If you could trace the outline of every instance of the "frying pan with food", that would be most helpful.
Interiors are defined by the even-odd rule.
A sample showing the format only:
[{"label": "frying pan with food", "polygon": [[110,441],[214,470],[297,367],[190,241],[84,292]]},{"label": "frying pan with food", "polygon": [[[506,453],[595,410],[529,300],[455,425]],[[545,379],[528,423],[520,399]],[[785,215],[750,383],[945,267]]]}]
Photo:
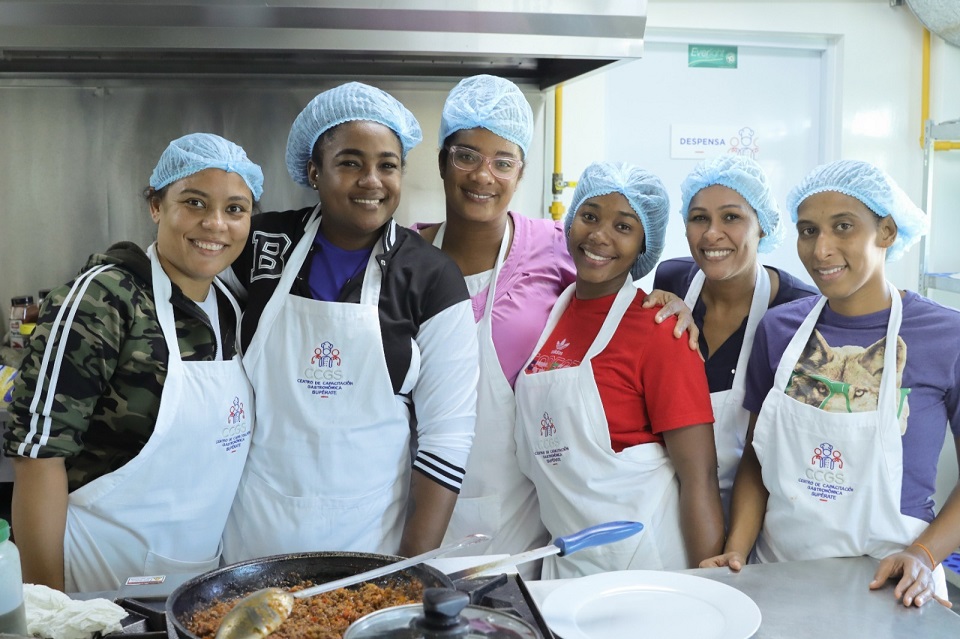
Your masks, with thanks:
[{"label": "frying pan with food", "polygon": [[[208,608],[221,600],[239,597],[263,588],[273,587],[288,588],[304,580],[310,580],[319,583],[341,578],[402,560],[400,557],[367,553],[343,552],[307,552],[272,556],[245,561],[200,575],[184,583],[171,594],[166,603],[167,619],[181,639],[198,639],[184,625],[194,613]],[[417,579],[425,587],[453,587],[452,581],[443,573],[425,564],[421,564],[372,582],[381,585],[393,582]]]}]

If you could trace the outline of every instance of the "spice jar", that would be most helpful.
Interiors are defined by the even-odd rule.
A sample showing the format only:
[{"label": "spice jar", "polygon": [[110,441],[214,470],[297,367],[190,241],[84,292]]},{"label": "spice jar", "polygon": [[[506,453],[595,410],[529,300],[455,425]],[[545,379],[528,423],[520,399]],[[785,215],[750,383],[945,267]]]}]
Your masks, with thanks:
[{"label": "spice jar", "polygon": [[26,344],[27,336],[21,335],[20,328],[23,323],[34,323],[38,318],[39,310],[32,296],[20,296],[11,299],[11,306],[9,318],[9,326],[10,346],[16,349],[20,349],[24,348]]},{"label": "spice jar", "polygon": [[35,322],[23,322],[20,326],[19,332],[24,342],[24,347],[37,326]]}]

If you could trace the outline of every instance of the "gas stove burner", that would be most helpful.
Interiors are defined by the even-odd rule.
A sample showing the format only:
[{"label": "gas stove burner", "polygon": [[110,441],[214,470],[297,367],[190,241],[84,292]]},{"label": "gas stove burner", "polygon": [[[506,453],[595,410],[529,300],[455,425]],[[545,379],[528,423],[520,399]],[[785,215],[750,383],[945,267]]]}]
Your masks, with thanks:
[{"label": "gas stove burner", "polygon": [[522,578],[515,574],[502,574],[490,577],[466,579],[455,582],[455,588],[470,595],[472,604],[487,607],[511,614],[529,623],[538,629],[544,639],[553,639],[554,635],[550,632],[533,599],[523,582]]},{"label": "gas stove burner", "polygon": [[[149,600],[140,600],[126,598],[116,600],[116,604],[128,611],[128,616],[121,621],[123,638],[140,639],[168,639],[167,623],[164,609],[165,599]],[[122,633],[114,633],[104,637],[120,637]]]}]

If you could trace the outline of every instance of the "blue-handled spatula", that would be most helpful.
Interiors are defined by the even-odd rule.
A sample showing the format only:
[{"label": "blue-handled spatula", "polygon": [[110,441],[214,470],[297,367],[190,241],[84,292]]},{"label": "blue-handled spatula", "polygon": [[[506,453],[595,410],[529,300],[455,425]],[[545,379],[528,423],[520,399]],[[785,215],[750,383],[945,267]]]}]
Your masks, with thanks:
[{"label": "blue-handled spatula", "polygon": [[483,564],[447,574],[450,579],[454,581],[471,577],[495,568],[512,566],[554,555],[565,556],[584,549],[618,541],[639,533],[643,528],[643,523],[628,521],[615,521],[589,527],[578,532],[556,538],[551,544],[542,547],[488,562]]}]

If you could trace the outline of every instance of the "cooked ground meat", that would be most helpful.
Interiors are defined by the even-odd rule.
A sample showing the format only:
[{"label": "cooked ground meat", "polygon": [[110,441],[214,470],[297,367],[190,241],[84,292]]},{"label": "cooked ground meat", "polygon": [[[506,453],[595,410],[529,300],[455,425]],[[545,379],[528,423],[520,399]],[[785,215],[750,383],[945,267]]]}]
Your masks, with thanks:
[{"label": "cooked ground meat", "polygon": [[[422,601],[423,585],[416,579],[403,582],[392,582],[385,586],[368,583],[352,588],[343,588],[304,599],[296,599],[290,617],[269,637],[279,639],[341,639],[349,625],[365,615],[380,609]],[[213,639],[224,616],[229,612],[239,598],[219,601],[206,609],[196,612],[184,625],[201,639]],[[290,588],[291,593],[314,585],[311,581],[303,581]]]}]

